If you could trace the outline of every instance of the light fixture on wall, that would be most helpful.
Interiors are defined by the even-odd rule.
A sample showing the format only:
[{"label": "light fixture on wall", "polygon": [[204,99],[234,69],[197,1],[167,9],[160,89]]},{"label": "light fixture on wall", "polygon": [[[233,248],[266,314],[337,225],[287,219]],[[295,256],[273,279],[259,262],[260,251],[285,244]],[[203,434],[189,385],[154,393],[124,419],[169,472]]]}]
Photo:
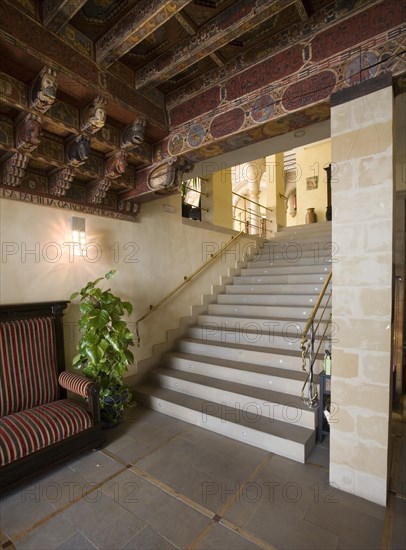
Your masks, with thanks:
[{"label": "light fixture on wall", "polygon": [[74,256],[82,256],[86,255],[86,223],[85,218],[73,217],[71,219],[71,229],[73,245],[73,250]]}]

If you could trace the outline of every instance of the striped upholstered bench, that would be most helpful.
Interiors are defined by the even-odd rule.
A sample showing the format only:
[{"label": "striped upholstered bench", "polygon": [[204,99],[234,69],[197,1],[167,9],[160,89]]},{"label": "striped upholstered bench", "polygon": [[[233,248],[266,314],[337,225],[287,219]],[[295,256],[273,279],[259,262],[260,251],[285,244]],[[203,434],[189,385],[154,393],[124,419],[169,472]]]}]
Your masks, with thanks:
[{"label": "striped upholstered bench", "polygon": [[[64,370],[64,350],[62,320],[63,311],[67,306],[67,302],[44,303],[0,306],[0,489],[9,488],[30,476],[85,450],[100,447],[104,439],[101,427],[98,395],[99,387],[84,377]],[[67,390],[78,398],[67,399]]]}]

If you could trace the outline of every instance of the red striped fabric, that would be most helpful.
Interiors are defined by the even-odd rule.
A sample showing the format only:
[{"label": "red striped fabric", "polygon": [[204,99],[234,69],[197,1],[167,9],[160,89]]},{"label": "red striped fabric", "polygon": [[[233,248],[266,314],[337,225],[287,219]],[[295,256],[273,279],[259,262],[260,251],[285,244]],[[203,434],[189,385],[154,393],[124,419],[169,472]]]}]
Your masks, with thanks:
[{"label": "red striped fabric", "polygon": [[51,317],[39,318],[4,322],[0,323],[0,416],[4,416],[40,405],[54,401],[58,398],[57,368],[56,359],[54,325]]},{"label": "red striped fabric", "polygon": [[58,380],[60,385],[70,391],[76,394],[86,398],[88,395],[88,388],[92,386],[95,383],[81,375],[65,371],[61,373]]},{"label": "red striped fabric", "polygon": [[89,428],[93,425],[91,416],[87,410],[78,403],[66,400],[61,400],[46,404],[31,409],[6,416],[0,419],[0,466],[21,458],[40,449],[67,438]]}]

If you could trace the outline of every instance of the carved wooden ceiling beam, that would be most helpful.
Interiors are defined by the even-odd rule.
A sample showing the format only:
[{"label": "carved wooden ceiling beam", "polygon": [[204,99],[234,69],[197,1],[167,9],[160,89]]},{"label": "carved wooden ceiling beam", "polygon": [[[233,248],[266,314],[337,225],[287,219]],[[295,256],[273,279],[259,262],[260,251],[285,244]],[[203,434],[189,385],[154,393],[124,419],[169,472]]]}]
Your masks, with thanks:
[{"label": "carved wooden ceiling beam", "polygon": [[24,60],[32,56],[39,60],[43,64],[51,66],[64,78],[59,80],[59,88],[70,95],[77,90],[83,89],[93,94],[96,87],[104,97],[114,103],[122,110],[126,111],[128,115],[140,115],[147,119],[149,123],[163,132],[167,132],[167,124],[165,110],[157,105],[146,97],[108,71],[102,71],[93,59],[81,53],[67,43],[61,38],[21,11],[8,0],[1,0],[0,5],[0,41],[3,40],[15,51],[21,50],[22,54],[19,59]]},{"label": "carved wooden ceiling beam", "polygon": [[[91,142],[96,150],[101,150],[106,153],[119,152],[121,148],[125,148],[129,153],[129,160],[137,164],[150,164],[152,160],[152,150],[150,145],[143,140],[147,123],[145,119],[136,116],[133,123],[129,126],[124,128],[120,135],[120,130],[111,126],[105,127],[105,101],[98,97],[81,111],[56,99],[53,92],[49,92],[49,87],[41,88],[42,78],[38,77],[43,73],[48,79],[49,73],[43,69],[30,86],[1,72],[0,74],[0,100],[0,104],[19,110],[21,114],[18,119],[31,116],[31,129],[35,126],[34,118],[41,120],[41,125],[45,130],[62,135],[68,133],[76,136],[81,132],[91,135]],[[44,94],[46,88],[51,96]],[[123,145],[123,139],[128,141]],[[112,136],[113,131],[116,135]]]},{"label": "carved wooden ceiling beam", "polygon": [[87,0],[43,0],[42,5],[42,14],[44,26],[54,32],[59,31],[63,26],[67,24],[72,17],[83,7]]},{"label": "carved wooden ceiling beam", "polygon": [[146,88],[157,85],[189,67],[239,36],[285,9],[291,4],[295,4],[297,0],[270,0],[263,2],[255,2],[244,0],[239,0],[200,28],[196,34],[184,40],[169,52],[163,54],[155,60],[136,72],[135,79],[135,85],[136,89]]},{"label": "carved wooden ceiling beam", "polygon": [[121,20],[104,34],[96,43],[96,61],[105,67],[109,66],[151,34],[158,28],[164,24],[183,8],[191,2],[191,0],[144,0],[139,3]]},{"label": "carved wooden ceiling beam", "polygon": [[[198,31],[198,27],[189,16],[185,13],[178,13],[174,16],[179,23],[186,31],[190,36],[194,36]],[[210,54],[211,59],[220,67],[224,66],[224,58],[219,54],[214,52]]]},{"label": "carved wooden ceiling beam", "polygon": [[302,21],[307,21],[309,18],[309,14],[303,0],[297,0],[295,5],[299,15]]}]

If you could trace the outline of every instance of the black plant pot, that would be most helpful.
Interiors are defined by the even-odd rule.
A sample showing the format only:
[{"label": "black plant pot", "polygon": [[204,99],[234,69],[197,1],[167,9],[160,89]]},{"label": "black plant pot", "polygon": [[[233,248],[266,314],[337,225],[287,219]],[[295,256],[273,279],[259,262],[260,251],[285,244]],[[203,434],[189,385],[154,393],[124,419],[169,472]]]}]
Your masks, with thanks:
[{"label": "black plant pot", "polygon": [[125,407],[131,401],[131,397],[127,389],[121,389],[117,386],[112,389],[113,394],[104,398],[103,404],[101,410],[101,416],[102,426],[105,428],[110,428],[118,425],[123,421],[125,412]]}]

